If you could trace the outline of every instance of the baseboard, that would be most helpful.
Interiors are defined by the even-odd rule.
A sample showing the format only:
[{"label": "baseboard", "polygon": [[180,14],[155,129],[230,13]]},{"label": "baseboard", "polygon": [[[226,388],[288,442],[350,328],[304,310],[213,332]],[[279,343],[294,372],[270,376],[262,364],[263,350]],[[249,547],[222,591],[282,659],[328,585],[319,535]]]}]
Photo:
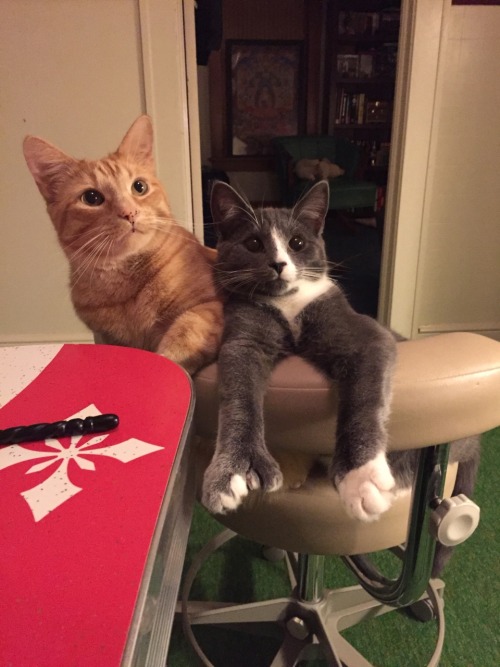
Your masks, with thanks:
[{"label": "baseboard", "polygon": [[424,335],[455,332],[469,332],[481,334],[500,341],[500,322],[480,322],[478,323],[444,323],[421,325],[418,328],[418,333]]},{"label": "baseboard", "polygon": [[88,334],[56,334],[52,336],[45,334],[23,334],[3,335],[0,339],[0,346],[36,345],[70,343],[93,343],[94,341],[93,336],[90,331]]}]

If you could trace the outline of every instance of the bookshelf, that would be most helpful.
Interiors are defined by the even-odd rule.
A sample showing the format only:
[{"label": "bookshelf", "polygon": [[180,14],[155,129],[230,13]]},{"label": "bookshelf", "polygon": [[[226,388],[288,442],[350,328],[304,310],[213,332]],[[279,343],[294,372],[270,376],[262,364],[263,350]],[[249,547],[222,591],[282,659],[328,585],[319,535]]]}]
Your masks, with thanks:
[{"label": "bookshelf", "polygon": [[389,155],[400,20],[400,2],[391,3],[374,0],[342,0],[329,4],[328,21],[330,38],[326,44],[325,90],[330,92],[325,97],[324,121],[326,133],[345,136],[360,145],[365,156],[363,175],[383,186],[386,180]]}]

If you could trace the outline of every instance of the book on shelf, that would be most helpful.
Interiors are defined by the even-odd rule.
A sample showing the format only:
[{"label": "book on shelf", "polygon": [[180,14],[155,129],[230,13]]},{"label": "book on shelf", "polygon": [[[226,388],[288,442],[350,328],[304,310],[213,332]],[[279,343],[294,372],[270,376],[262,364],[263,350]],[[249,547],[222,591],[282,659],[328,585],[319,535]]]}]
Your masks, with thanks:
[{"label": "book on shelf", "polygon": [[354,124],[361,125],[365,123],[366,93],[351,93],[342,88],[338,96],[337,107],[337,111],[335,119],[335,124]]}]

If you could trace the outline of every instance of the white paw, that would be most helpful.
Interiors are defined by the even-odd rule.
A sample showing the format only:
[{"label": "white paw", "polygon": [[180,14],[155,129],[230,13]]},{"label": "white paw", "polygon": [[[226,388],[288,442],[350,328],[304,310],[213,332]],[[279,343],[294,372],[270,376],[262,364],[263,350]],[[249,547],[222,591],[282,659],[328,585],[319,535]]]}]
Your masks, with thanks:
[{"label": "white paw", "polygon": [[362,466],[347,473],[342,480],[337,483],[337,488],[342,502],[348,514],[354,518],[367,522],[375,520],[391,506],[395,496],[395,483],[384,453],[380,453],[372,460]]},{"label": "white paw", "polygon": [[241,503],[248,493],[248,489],[246,481],[244,477],[238,474],[234,474],[230,479],[228,487],[225,492],[221,492],[217,494],[212,494],[209,501],[203,503],[212,513],[221,514],[235,510]]}]

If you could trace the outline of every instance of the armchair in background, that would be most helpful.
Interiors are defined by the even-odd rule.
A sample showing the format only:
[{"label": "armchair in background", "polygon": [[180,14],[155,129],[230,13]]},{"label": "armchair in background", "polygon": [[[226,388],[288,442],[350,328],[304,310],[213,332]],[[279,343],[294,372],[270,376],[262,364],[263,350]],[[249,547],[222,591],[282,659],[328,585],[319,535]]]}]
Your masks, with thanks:
[{"label": "armchair in background", "polygon": [[359,165],[361,151],[358,146],[345,138],[326,135],[313,135],[309,136],[288,136],[276,137],[271,141],[276,153],[278,174],[283,205],[292,206],[305,190],[312,185],[312,181],[299,178],[294,171],[294,167],[297,161],[303,159],[327,159],[345,170],[344,174],[333,179],[329,179],[330,189],[330,210],[339,210],[365,208],[374,209],[375,205],[377,188],[376,184],[358,179],[356,175]]}]

